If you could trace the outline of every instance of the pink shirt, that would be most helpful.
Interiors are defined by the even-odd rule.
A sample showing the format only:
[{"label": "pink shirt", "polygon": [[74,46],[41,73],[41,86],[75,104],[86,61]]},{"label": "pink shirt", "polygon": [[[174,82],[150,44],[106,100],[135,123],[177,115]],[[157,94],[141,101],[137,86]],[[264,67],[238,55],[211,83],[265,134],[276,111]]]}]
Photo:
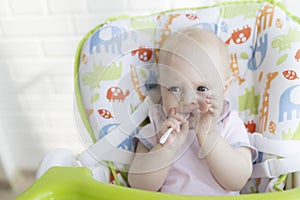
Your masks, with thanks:
[{"label": "pink shirt", "polygon": [[[170,193],[177,193],[189,195],[238,195],[240,191],[227,191],[222,188],[213,177],[208,168],[205,159],[199,159],[199,154],[201,150],[199,147],[198,142],[193,129],[192,128],[189,132],[188,138],[182,148],[179,150],[165,181],[160,190],[161,192]],[[242,121],[239,117],[237,111],[229,111],[229,103],[225,100],[222,116],[217,125],[221,136],[234,148],[244,146],[246,146],[252,149],[254,161],[258,155],[256,149],[250,145],[246,129]],[[149,116],[151,123],[141,129],[140,133],[138,135],[139,140],[150,150],[153,146],[159,142],[159,139],[156,134],[157,134],[166,118],[163,113],[161,107],[155,107],[149,112]],[[237,176],[232,178],[238,178]]]}]

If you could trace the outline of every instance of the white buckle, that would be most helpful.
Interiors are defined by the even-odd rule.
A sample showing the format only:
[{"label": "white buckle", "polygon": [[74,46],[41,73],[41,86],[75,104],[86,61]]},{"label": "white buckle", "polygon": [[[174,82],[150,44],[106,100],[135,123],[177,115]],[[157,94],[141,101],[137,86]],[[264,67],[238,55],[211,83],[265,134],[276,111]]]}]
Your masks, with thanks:
[{"label": "white buckle", "polygon": [[274,161],[275,162],[279,159],[274,158],[270,158],[272,159],[269,159],[263,162],[262,165],[263,163],[263,167],[265,170],[264,169],[266,176],[266,177],[270,178],[274,178],[279,176],[280,175],[282,174],[276,174],[274,170],[272,170],[273,168],[271,167]]}]

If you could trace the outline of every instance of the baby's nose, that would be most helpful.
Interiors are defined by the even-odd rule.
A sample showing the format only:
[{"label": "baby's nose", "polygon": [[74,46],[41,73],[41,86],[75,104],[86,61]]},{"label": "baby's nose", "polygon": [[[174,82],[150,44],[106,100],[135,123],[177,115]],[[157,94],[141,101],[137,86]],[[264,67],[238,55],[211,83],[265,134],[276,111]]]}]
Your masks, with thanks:
[{"label": "baby's nose", "polygon": [[182,95],[181,104],[184,106],[188,106],[193,105],[197,103],[197,98],[195,92],[189,91],[185,91]]},{"label": "baby's nose", "polygon": [[191,101],[182,101],[180,104],[180,111],[177,112],[184,113],[190,113],[194,111],[195,110],[199,109],[199,105],[194,101],[193,100]]}]

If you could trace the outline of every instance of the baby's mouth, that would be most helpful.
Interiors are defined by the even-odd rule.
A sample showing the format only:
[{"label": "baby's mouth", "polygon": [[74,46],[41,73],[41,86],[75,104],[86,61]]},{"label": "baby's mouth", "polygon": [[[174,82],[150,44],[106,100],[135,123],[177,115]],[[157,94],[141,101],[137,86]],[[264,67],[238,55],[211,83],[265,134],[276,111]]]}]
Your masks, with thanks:
[{"label": "baby's mouth", "polygon": [[193,113],[190,113],[189,117],[186,119],[189,121],[194,120],[195,117]]},{"label": "baby's mouth", "polygon": [[189,120],[187,119],[189,118],[191,113],[181,113],[181,115],[185,120]]}]

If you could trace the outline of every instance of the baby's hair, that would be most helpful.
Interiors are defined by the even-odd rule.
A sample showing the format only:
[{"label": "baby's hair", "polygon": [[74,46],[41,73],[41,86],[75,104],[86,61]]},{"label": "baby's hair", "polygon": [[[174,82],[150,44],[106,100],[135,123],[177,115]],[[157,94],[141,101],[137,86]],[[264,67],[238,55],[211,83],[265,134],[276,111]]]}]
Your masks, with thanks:
[{"label": "baby's hair", "polygon": [[181,56],[182,52],[180,52],[182,48],[189,42],[194,42],[199,48],[203,49],[213,62],[218,69],[220,74],[225,82],[229,77],[229,63],[230,65],[229,53],[226,44],[217,36],[213,32],[206,30],[202,28],[193,27],[189,27],[178,31],[173,31],[171,35],[165,40],[160,49],[158,56],[158,63],[164,63],[171,59],[172,60],[175,55]]}]

